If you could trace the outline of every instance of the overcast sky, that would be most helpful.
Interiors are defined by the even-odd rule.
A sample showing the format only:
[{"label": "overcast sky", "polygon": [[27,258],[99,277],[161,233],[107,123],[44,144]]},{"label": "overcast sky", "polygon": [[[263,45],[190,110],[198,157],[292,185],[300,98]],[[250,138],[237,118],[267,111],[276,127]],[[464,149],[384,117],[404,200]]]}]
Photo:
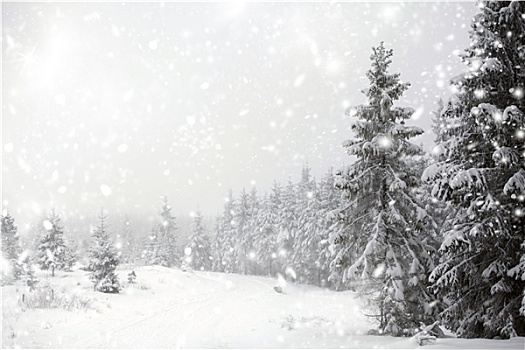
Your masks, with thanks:
[{"label": "overcast sky", "polygon": [[391,70],[413,85],[397,105],[414,107],[417,111],[411,124],[422,126],[429,132],[416,140],[430,149],[433,138],[429,126],[437,98],[450,96],[448,80],[466,69],[457,57],[469,44],[467,32],[476,9],[473,2],[445,3],[379,3],[375,2],[317,3],[88,3],[2,3],[3,46],[2,59],[2,200],[21,225],[48,211],[52,203],[65,217],[96,212],[102,205],[110,214],[131,209],[149,211],[160,206],[160,196],[167,195],[177,215],[185,215],[200,207],[204,213],[214,215],[220,212],[229,188],[236,193],[255,184],[261,194],[269,189],[273,181],[298,180],[303,162],[308,160],[313,175],[319,178],[332,166],[337,168],[350,161],[340,144],[350,137],[351,119],[343,115],[346,107],[366,102],[361,90],[369,85],[365,75],[370,66],[371,47],[383,42],[395,51]]}]

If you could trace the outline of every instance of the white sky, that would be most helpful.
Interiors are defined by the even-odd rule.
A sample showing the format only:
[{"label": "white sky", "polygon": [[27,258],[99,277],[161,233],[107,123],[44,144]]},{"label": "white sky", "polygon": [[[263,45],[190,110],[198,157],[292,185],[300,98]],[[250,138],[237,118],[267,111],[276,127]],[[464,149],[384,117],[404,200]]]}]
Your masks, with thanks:
[{"label": "white sky", "polygon": [[374,2],[308,3],[78,3],[2,3],[2,200],[21,225],[49,210],[52,202],[65,216],[95,213],[102,205],[110,214],[131,209],[150,211],[160,206],[159,196],[167,195],[177,215],[184,215],[199,208],[212,216],[220,212],[229,187],[237,194],[244,186],[248,190],[255,183],[260,193],[269,189],[273,181],[298,180],[303,162],[307,159],[317,179],[331,167],[337,168],[350,161],[340,144],[350,137],[351,120],[343,115],[346,107],[366,101],[359,91],[369,85],[364,73],[370,68],[371,47],[382,41],[395,50],[391,72],[400,72],[402,79],[413,84],[399,106],[413,106],[417,111],[413,124],[424,127],[429,132],[416,140],[430,149],[433,137],[429,127],[437,96],[449,96],[448,80],[465,69],[456,55],[469,46],[468,31],[472,16],[477,12],[474,3],[380,3]]}]

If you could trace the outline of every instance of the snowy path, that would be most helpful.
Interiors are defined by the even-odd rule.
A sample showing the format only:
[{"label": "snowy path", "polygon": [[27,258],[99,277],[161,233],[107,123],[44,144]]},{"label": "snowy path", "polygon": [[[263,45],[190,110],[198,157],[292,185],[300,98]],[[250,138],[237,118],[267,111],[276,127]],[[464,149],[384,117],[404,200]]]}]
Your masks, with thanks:
[{"label": "snowy path", "polygon": [[272,293],[271,285],[256,280],[252,280],[235,275],[230,275],[224,279],[210,277],[204,274],[200,274],[195,277],[214,283],[209,287],[210,293],[198,294],[188,298],[181,298],[175,294],[172,300],[165,300],[170,306],[112,329],[96,338],[82,341],[77,344],[77,348],[218,348],[229,347],[224,337],[224,332],[230,331],[232,326],[236,329],[239,325],[232,319],[232,315],[238,315],[244,310],[249,312],[246,306],[246,301],[252,301],[266,293]]}]

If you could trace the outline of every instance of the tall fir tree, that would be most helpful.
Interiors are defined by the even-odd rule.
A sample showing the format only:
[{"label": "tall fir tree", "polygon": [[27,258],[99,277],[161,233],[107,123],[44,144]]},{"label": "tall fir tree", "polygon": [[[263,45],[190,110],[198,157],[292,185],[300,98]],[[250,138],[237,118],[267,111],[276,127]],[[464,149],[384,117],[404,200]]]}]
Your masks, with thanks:
[{"label": "tall fir tree", "polygon": [[205,270],[208,271],[212,268],[211,251],[209,240],[203,220],[203,217],[200,211],[197,211],[194,218],[193,228],[192,233],[189,238],[189,242],[185,249],[185,255],[183,259],[183,266],[186,265],[192,269],[201,271]]},{"label": "tall fir tree", "polygon": [[14,222],[14,219],[8,211],[4,210],[1,217],[1,233],[2,243],[1,247],[2,257],[2,272],[1,281],[2,285],[6,284],[10,284],[19,279],[22,272],[22,268],[19,259],[21,252],[19,237],[17,231],[17,227]]},{"label": "tall fir tree", "polygon": [[277,238],[279,218],[279,209],[281,205],[281,186],[276,182],[274,182],[270,195],[264,197],[262,201],[262,206],[255,217],[256,239],[254,243],[256,255],[256,260],[259,266],[259,272],[264,275],[268,275],[273,276],[276,272],[276,260],[278,255],[277,242]]},{"label": "tall fir tree", "polygon": [[279,219],[277,240],[278,250],[278,268],[280,272],[285,273],[285,276],[295,279],[296,276],[293,270],[293,246],[295,237],[298,231],[297,211],[297,196],[296,187],[289,178],[287,185],[282,192],[282,196]]},{"label": "tall fir tree", "polygon": [[102,211],[99,217],[100,221],[100,225],[96,227],[92,234],[93,238],[92,245],[90,251],[90,259],[89,263],[90,279],[94,285],[95,290],[106,293],[119,293],[121,288],[118,276],[114,273],[119,263],[117,252],[111,241],[105,222],[106,216],[105,217]]},{"label": "tall fir tree", "polygon": [[211,252],[213,258],[212,263],[212,271],[220,272],[224,272],[223,258],[224,254],[225,241],[226,239],[221,222],[221,218],[219,215],[216,219],[216,224],[212,234],[210,246]]},{"label": "tall fir tree", "polygon": [[175,236],[177,229],[176,220],[175,216],[171,213],[172,208],[168,202],[167,196],[163,198],[163,203],[160,214],[161,218],[161,222],[157,230],[161,244],[162,265],[164,266],[171,267],[177,265],[180,258],[177,249]]},{"label": "tall fir tree", "polygon": [[445,325],[462,337],[512,337],[525,335],[525,117],[524,83],[525,79],[525,2],[515,2],[484,1],[479,3],[480,11],[473,19],[470,32],[471,44],[462,58],[469,68],[468,72],[451,81],[457,92],[445,106],[440,116],[447,128],[442,128],[436,149],[438,161],[425,170],[423,179],[433,184],[432,195],[460,208],[449,224],[442,231],[443,239],[440,262],[430,277],[434,288],[445,304],[442,314]]},{"label": "tall fir tree", "polygon": [[347,243],[355,250],[357,259],[348,261],[344,273],[345,278],[360,277],[366,283],[365,290],[376,296],[375,302],[379,312],[379,331],[385,334],[406,335],[419,327],[421,322],[428,323],[431,319],[428,314],[433,297],[427,290],[425,282],[433,266],[428,252],[434,249],[428,242],[428,225],[431,220],[412,190],[419,185],[419,176],[406,164],[406,157],[422,154],[421,148],[407,141],[412,137],[422,134],[423,130],[417,127],[406,126],[404,121],[410,118],[415,111],[411,108],[394,107],[393,103],[408,89],[409,84],[401,82],[398,74],[388,74],[388,68],[391,63],[392,50],[387,50],[382,43],[371,54],[372,68],[366,73],[371,85],[363,91],[369,103],[350,109],[357,119],[351,126],[356,138],[343,142],[348,154],[357,157],[356,162],[339,172],[335,183],[350,200],[355,229],[347,233],[352,234]]},{"label": "tall fir tree", "polygon": [[236,250],[235,252],[236,238],[235,223],[234,219],[235,211],[235,201],[233,192],[230,188],[228,196],[225,199],[224,207],[221,225],[222,243],[222,261],[223,271],[228,273],[236,271],[235,270]]},{"label": "tall fir tree", "polygon": [[60,216],[56,214],[54,208],[53,208],[50,214],[44,219],[42,224],[44,229],[41,234],[40,243],[38,247],[39,253],[39,262],[41,270],[51,270],[51,275],[55,277],[55,269],[62,269],[64,265],[65,254],[66,248],[64,240],[64,228],[61,224]]},{"label": "tall fir tree", "polygon": [[234,231],[231,237],[235,237],[234,242],[235,260],[236,272],[243,274],[247,274],[248,256],[249,251],[248,249],[252,242],[248,242],[250,226],[250,202],[249,195],[243,187],[235,208],[233,219],[234,223],[233,228]]}]

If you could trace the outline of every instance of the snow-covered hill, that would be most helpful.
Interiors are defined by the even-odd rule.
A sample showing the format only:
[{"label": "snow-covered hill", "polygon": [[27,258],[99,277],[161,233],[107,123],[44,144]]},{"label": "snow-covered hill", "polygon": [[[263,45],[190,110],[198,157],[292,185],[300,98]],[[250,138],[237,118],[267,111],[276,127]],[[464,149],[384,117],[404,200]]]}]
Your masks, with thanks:
[{"label": "snow-covered hill", "polygon": [[[313,287],[293,285],[277,279],[205,272],[186,272],[154,266],[135,269],[137,276],[136,284],[126,286],[120,294],[105,294],[94,291],[85,271],[78,270],[70,273],[60,272],[53,279],[41,275],[40,285],[49,285],[48,294],[49,304],[71,305],[70,311],[60,308],[33,309],[24,307],[32,295],[20,285],[2,287],[2,348],[269,348],[419,348],[414,339],[365,335],[373,326],[363,314],[354,293],[328,291]],[[433,349],[485,348],[490,349],[524,349],[524,337],[507,340],[471,340],[446,338],[424,348]],[[126,281],[129,270],[118,270],[121,281]],[[273,287],[279,284],[283,287],[283,294],[275,292]]]}]

